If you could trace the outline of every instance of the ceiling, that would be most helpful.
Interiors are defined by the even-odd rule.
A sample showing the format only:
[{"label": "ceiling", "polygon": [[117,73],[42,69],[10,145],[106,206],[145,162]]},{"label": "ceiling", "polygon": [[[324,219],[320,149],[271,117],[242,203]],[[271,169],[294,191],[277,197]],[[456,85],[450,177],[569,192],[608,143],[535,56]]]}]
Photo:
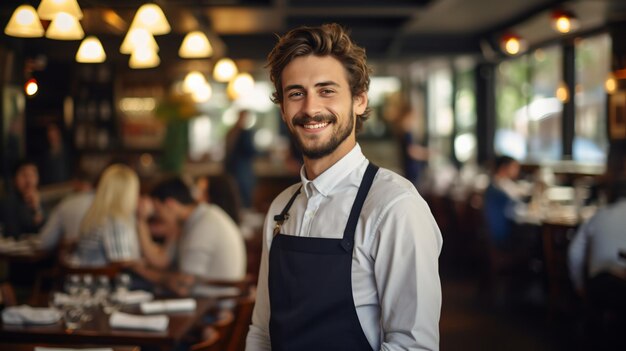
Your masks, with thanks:
[{"label": "ceiling", "polygon": [[[185,32],[197,29],[207,32],[216,50],[216,56],[229,55],[245,66],[262,63],[276,41],[276,34],[281,34],[298,25],[316,25],[329,22],[338,22],[348,27],[357,43],[365,47],[369,58],[376,61],[399,61],[434,55],[473,54],[489,58],[496,53],[497,40],[506,30],[514,30],[528,39],[531,45],[553,40],[559,37],[549,28],[550,11],[560,7],[572,10],[578,15],[581,23],[580,32],[595,30],[604,26],[608,20],[626,12],[626,1],[618,0],[373,0],[155,0],[163,9],[173,29],[170,34],[157,37],[162,63],[189,66],[207,64],[196,60],[182,60],[177,57],[177,51]],[[116,62],[127,62],[128,56],[119,54],[119,46],[137,8],[147,1],[141,0],[78,0],[85,16],[81,22],[87,35],[97,35],[103,43],[109,59]],[[46,39],[17,39],[0,34],[0,44],[21,49],[28,55],[43,54],[51,59],[73,61],[73,56],[79,45],[78,41],[65,42]],[[37,7],[39,0],[1,0],[0,5],[0,25],[5,26],[12,12],[19,4],[28,3]]]}]

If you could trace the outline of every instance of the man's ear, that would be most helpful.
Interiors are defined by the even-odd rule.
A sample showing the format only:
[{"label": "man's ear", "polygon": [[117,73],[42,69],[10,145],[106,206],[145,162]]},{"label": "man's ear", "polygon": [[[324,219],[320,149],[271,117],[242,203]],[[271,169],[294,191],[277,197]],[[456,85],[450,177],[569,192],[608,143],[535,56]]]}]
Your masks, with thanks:
[{"label": "man's ear", "polygon": [[368,101],[367,92],[363,92],[359,94],[358,94],[353,97],[353,109],[356,114],[356,115],[360,115],[364,113],[367,107],[368,103]]}]

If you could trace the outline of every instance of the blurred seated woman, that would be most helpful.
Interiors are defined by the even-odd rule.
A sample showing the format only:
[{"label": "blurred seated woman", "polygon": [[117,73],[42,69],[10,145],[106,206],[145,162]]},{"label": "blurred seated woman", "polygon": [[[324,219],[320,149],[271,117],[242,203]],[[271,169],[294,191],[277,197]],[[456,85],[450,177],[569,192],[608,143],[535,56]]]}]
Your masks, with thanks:
[{"label": "blurred seated woman", "polygon": [[142,257],[138,237],[138,231],[143,230],[147,231],[146,216],[137,211],[139,195],[139,180],[137,174],[130,167],[120,164],[114,164],[105,169],[97,188],[93,203],[85,215],[81,224],[78,242],[71,263],[83,267],[93,267],[128,261],[137,261]]}]

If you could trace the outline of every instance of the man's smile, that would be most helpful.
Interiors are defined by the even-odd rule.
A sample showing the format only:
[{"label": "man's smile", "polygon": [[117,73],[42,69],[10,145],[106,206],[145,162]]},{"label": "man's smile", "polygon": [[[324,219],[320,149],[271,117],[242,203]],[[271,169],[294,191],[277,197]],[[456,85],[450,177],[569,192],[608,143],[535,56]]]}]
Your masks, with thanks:
[{"label": "man's smile", "polygon": [[313,122],[315,123],[310,123],[302,125],[303,128],[309,130],[318,130],[324,128],[330,124],[329,122]]}]

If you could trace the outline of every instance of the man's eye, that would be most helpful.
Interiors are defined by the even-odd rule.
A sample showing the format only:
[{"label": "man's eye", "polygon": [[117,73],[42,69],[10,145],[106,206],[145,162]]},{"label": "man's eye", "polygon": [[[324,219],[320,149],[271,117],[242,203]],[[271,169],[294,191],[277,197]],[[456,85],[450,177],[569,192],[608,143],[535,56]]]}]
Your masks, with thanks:
[{"label": "man's eye", "polygon": [[320,92],[324,95],[326,95],[333,94],[334,92],[334,90],[329,89],[325,89]]},{"label": "man's eye", "polygon": [[299,97],[305,95],[301,92],[293,92],[289,94],[288,93],[288,97]]}]

